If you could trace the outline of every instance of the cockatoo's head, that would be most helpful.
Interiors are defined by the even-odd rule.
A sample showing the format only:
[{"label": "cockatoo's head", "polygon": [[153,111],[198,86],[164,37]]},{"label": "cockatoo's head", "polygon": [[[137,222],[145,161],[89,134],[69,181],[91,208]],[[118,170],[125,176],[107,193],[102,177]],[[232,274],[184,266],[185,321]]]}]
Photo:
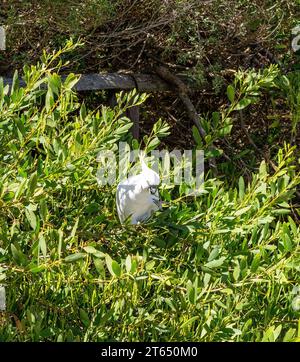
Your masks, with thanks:
[{"label": "cockatoo's head", "polygon": [[152,194],[154,194],[153,190],[157,189],[160,183],[160,178],[158,174],[158,173],[151,169],[147,166],[144,160],[144,158],[140,157],[140,159],[142,170],[140,180],[141,181],[140,185],[143,190],[148,190]]},{"label": "cockatoo's head", "polygon": [[140,157],[142,169],[141,173],[137,175],[129,177],[118,185],[116,198],[118,214],[121,222],[123,222],[131,215],[131,223],[134,224],[148,219],[154,211],[161,209],[161,202],[159,197],[158,188],[160,181],[159,175],[153,170],[148,167],[144,161],[144,157]]}]

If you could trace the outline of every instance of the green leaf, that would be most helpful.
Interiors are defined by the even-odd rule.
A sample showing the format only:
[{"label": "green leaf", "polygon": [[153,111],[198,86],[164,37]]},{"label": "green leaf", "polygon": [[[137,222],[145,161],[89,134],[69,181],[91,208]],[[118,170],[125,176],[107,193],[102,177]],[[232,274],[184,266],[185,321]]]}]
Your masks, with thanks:
[{"label": "green leaf", "polygon": [[155,149],[160,143],[160,141],[158,137],[154,137],[149,143],[147,146],[147,151],[150,151]]},{"label": "green leaf", "polygon": [[132,141],[132,149],[134,150],[138,150],[139,148],[139,144],[138,140],[134,139]]},{"label": "green leaf", "polygon": [[211,274],[209,273],[205,273],[203,280],[204,287],[206,287],[209,283],[211,278]]},{"label": "green leaf", "polygon": [[236,111],[241,110],[245,108],[252,103],[252,100],[249,98],[242,98],[244,99],[240,100],[234,108],[235,109],[232,109]]},{"label": "green leaf", "polygon": [[228,85],[227,90],[227,96],[230,102],[232,103],[234,102],[235,94],[235,90],[233,86],[232,85]]},{"label": "green leaf", "polygon": [[88,254],[92,254],[94,257],[99,258],[105,258],[105,256],[106,254],[98,250],[92,246],[87,246],[83,248]]},{"label": "green leaf", "polygon": [[25,214],[28,221],[33,230],[35,230],[37,225],[37,218],[34,212],[31,210],[27,208],[25,210]]},{"label": "green leaf", "polygon": [[289,216],[288,217],[288,218],[291,230],[292,230],[293,234],[295,237],[300,233],[299,230],[296,225],[293,219]]},{"label": "green leaf", "polygon": [[291,210],[289,209],[277,209],[270,211],[273,213],[271,214],[278,215],[287,215],[291,213]]},{"label": "green leaf", "polygon": [[152,261],[147,262],[145,266],[145,268],[147,271],[152,270],[155,266],[155,260],[150,260]]},{"label": "green leaf", "polygon": [[218,112],[212,112],[212,119],[214,127],[218,127],[218,126],[220,122],[220,113]]},{"label": "green leaf", "polygon": [[90,320],[88,315],[86,311],[81,308],[80,309],[80,318],[83,323],[86,326],[84,327],[88,327],[90,324]]},{"label": "green leaf", "polygon": [[215,247],[210,254],[208,258],[208,260],[209,262],[217,258],[220,252],[220,248],[219,247]]},{"label": "green leaf", "polygon": [[189,280],[188,279],[187,286],[187,293],[188,299],[191,304],[195,304],[196,294],[196,290],[191,281]]},{"label": "green leaf", "polygon": [[237,215],[237,217],[242,215],[248,211],[252,208],[252,205],[249,205],[245,207],[236,211],[234,214],[236,217]]},{"label": "green leaf", "polygon": [[94,248],[96,247],[91,246],[87,246],[83,248],[87,253],[92,254],[98,253],[98,250]]},{"label": "green leaf", "polygon": [[14,244],[11,244],[11,250],[13,258],[16,262],[20,262],[20,261],[22,258],[22,253],[16,248]]},{"label": "green leaf", "polygon": [[240,176],[239,181],[239,197],[241,200],[244,196],[245,192],[245,185],[244,180],[242,176]]},{"label": "green leaf", "polygon": [[270,215],[267,215],[267,216],[260,218],[259,218],[257,222],[259,223],[257,224],[262,224],[271,223],[274,219],[275,218]]},{"label": "green leaf", "polygon": [[169,135],[171,133],[169,132],[170,126],[166,123],[168,122],[163,122],[162,126],[157,133],[157,136],[163,138],[161,137],[165,137]]},{"label": "green leaf", "polygon": [[102,260],[98,258],[95,258],[93,261],[96,269],[100,276],[105,279],[106,275],[104,264]]},{"label": "green leaf", "polygon": [[119,265],[116,261],[112,260],[110,256],[107,253],[105,258],[107,267],[111,275],[116,277],[120,277],[121,273],[121,269]]},{"label": "green leaf", "polygon": [[280,334],[282,329],[282,325],[278,325],[274,331],[274,340],[275,342],[278,338]]},{"label": "green leaf", "polygon": [[28,190],[27,195],[29,196],[33,195],[34,192],[37,185],[37,172],[35,172],[31,175],[28,185]]},{"label": "green leaf", "polygon": [[233,275],[234,280],[237,281],[238,281],[240,274],[240,267],[238,263],[234,268]]},{"label": "green leaf", "polygon": [[203,143],[202,140],[201,136],[197,127],[193,125],[192,127],[192,131],[193,137],[195,141],[198,146],[202,146]]},{"label": "green leaf", "polygon": [[77,218],[73,227],[71,233],[70,237],[73,238],[74,238],[75,234],[76,236],[77,227],[78,229],[79,218]]},{"label": "green leaf", "polygon": [[223,265],[224,261],[225,261],[226,257],[222,256],[224,257],[218,258],[220,259],[213,260],[205,264],[204,263],[204,267],[211,268],[211,269],[221,267],[219,266]]},{"label": "green leaf", "polygon": [[71,263],[77,261],[86,257],[86,255],[87,254],[83,253],[78,252],[80,253],[75,253],[70,255],[66,257],[65,257],[64,261],[68,263]]},{"label": "green leaf", "polygon": [[112,263],[112,270],[115,276],[120,277],[121,273],[121,269],[119,265],[116,261],[113,260]]},{"label": "green leaf", "polygon": [[80,78],[74,75],[76,74],[70,73],[67,77],[64,83],[64,88],[68,89],[69,90],[70,90],[78,83],[79,79]]},{"label": "green leaf", "polygon": [[162,126],[162,119],[159,119],[153,126],[153,133],[156,134],[158,133]]},{"label": "green leaf", "polygon": [[261,179],[264,179],[267,175],[267,166],[265,160],[263,160],[260,164],[259,171],[259,175]]},{"label": "green leaf", "polygon": [[11,90],[11,94],[15,93],[18,90],[19,86],[19,81],[18,72],[16,69],[13,76],[13,78]]},{"label": "green leaf", "polygon": [[283,342],[288,342],[292,341],[295,335],[296,331],[296,329],[294,328],[290,328],[286,333],[283,339]]},{"label": "green leaf", "polygon": [[87,116],[87,112],[85,104],[83,103],[80,109],[80,116],[81,120],[85,120],[86,116]]},{"label": "green leaf", "polygon": [[54,102],[53,93],[51,89],[52,88],[48,88],[48,90],[46,94],[45,107],[47,112],[49,112],[52,108],[54,106]]},{"label": "green leaf", "polygon": [[205,155],[207,158],[211,158],[218,157],[223,154],[223,150],[221,149],[216,148],[212,148],[210,149],[205,152]]},{"label": "green leaf", "polygon": [[[48,87],[50,87],[53,93],[57,95],[58,97],[59,93],[59,90],[61,86],[61,79],[59,75],[57,74],[53,74],[49,76],[47,80],[48,82]],[[35,89],[38,85],[40,84],[36,85],[35,84]],[[42,79],[43,82],[46,79]]]},{"label": "green leaf", "polygon": [[47,248],[45,238],[42,234],[39,238],[39,247],[44,257],[48,256],[47,255]]},{"label": "green leaf", "polygon": [[38,273],[44,271],[46,269],[45,265],[41,265],[39,266],[35,266],[30,269],[30,272],[33,273]]},{"label": "green leaf", "polygon": [[131,269],[131,264],[132,266],[131,261],[131,256],[129,255],[128,254],[125,261],[125,265],[127,273],[130,273]]},{"label": "green leaf", "polygon": [[227,125],[223,127],[219,130],[219,136],[222,137],[223,137],[231,133],[231,132],[233,125],[229,124],[230,125]]},{"label": "green leaf", "polygon": [[180,329],[182,329],[191,324],[195,321],[199,319],[199,316],[194,316],[192,317],[183,323],[180,327]]},{"label": "green leaf", "polygon": [[287,234],[289,233],[283,233],[282,237],[284,248],[285,250],[289,252],[293,250],[293,244],[291,239],[289,235]]},{"label": "green leaf", "polygon": [[20,251],[18,246],[17,248],[14,244],[11,244],[11,250],[14,261],[19,265],[25,265],[27,260],[26,256],[23,254],[21,250]]},{"label": "green leaf", "polygon": [[46,201],[43,197],[43,199],[41,199],[39,204],[40,208],[40,215],[43,221],[45,222],[47,218],[48,211]]},{"label": "green leaf", "polygon": [[252,261],[250,270],[251,270],[252,273],[256,272],[256,270],[257,270],[261,259],[261,255],[260,253],[256,253]]},{"label": "green leaf", "polygon": [[267,329],[267,330],[264,334],[262,340],[262,342],[273,342],[275,341],[274,334],[274,326],[272,326]]},{"label": "green leaf", "polygon": [[136,259],[132,259],[131,264],[131,271],[130,269],[131,274],[134,274],[136,272],[138,265],[138,263]]},{"label": "green leaf", "polygon": [[112,269],[112,261],[113,261],[111,257],[107,254],[106,253],[105,259],[107,268],[111,275],[114,275],[114,273]]},{"label": "green leaf", "polygon": [[125,134],[127,133],[130,128],[131,130],[131,128],[133,124],[132,122],[128,122],[128,123],[124,125],[119,127],[116,131],[115,133],[120,136],[121,135]]}]

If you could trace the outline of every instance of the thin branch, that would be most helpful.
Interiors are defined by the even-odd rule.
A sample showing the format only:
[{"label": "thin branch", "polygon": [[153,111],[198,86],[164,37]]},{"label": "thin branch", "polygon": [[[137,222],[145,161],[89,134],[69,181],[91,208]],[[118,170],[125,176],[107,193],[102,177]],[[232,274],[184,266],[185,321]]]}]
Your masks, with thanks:
[{"label": "thin branch", "polygon": [[[200,118],[195,108],[188,95],[188,87],[176,76],[171,73],[165,66],[159,66],[155,68],[158,75],[164,80],[168,83],[174,86],[178,89],[179,97],[184,105],[186,109],[188,116],[193,122],[199,131],[201,137],[204,144],[206,143],[205,139],[206,133],[199,120]],[[210,166],[215,176],[217,171],[216,165],[215,158],[211,158],[209,161]],[[214,146],[212,144],[209,148],[210,150],[214,150]]]}]

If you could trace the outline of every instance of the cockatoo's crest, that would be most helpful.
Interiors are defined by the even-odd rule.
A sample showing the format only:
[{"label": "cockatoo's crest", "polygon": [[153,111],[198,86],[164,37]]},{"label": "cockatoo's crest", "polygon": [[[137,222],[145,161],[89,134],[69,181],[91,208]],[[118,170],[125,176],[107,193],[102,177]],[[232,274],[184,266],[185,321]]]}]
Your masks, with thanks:
[{"label": "cockatoo's crest", "polygon": [[145,186],[144,188],[151,186],[158,186],[160,183],[160,178],[157,172],[148,167],[145,161],[145,154],[143,150],[139,155],[139,159],[141,164],[142,172],[143,176],[144,176]]}]

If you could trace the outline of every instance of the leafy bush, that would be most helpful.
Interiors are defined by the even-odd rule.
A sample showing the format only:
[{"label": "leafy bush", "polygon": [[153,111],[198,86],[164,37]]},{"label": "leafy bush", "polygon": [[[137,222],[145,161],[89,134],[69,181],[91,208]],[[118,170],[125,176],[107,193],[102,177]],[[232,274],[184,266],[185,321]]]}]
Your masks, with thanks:
[{"label": "leafy bush", "polygon": [[[146,224],[135,226],[121,226],[116,217],[114,202],[114,186],[98,186],[96,176],[98,165],[96,157],[100,149],[116,150],[118,141],[127,141],[140,148],[128,132],[132,124],[123,114],[127,107],[139,104],[146,99],[146,95],[137,96],[134,92],[118,96],[118,105],[113,109],[104,106],[95,110],[90,110],[80,103],[72,88],[79,78],[71,73],[64,81],[57,73],[62,64],[59,57],[63,53],[73,49],[71,42],[60,52],[44,56],[41,64],[24,68],[25,87],[18,87],[17,73],[11,89],[0,84],[0,281],[6,287],[7,310],[0,315],[0,339],[4,341],[112,341],[250,341],[299,340],[299,310],[295,306],[299,281],[299,228],[294,221],[291,203],[300,178],[295,169],[294,148],[287,145],[278,152],[275,172],[270,173],[264,160],[248,185],[241,176],[234,189],[217,179],[207,179],[201,196],[191,197],[184,195],[184,186],[162,189],[162,196],[171,204]],[[152,135],[144,140],[148,150],[158,146],[160,137],[166,135],[167,128],[160,120],[153,129]],[[232,104],[241,104],[241,99],[236,102],[233,92],[229,87],[228,94]]]}]

